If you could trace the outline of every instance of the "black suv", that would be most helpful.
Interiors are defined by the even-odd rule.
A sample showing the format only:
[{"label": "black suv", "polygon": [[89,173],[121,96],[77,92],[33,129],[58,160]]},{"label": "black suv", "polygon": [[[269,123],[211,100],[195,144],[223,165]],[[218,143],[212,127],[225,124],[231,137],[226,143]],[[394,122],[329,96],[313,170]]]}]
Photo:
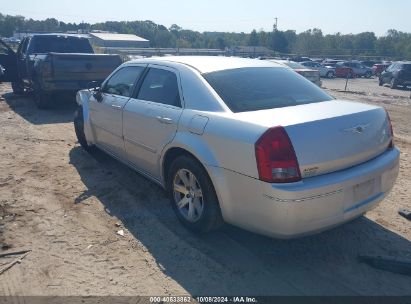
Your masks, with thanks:
[{"label": "black suv", "polygon": [[397,88],[397,86],[403,86],[405,89],[409,85],[411,85],[411,61],[404,61],[400,62],[395,62],[390,65],[385,71],[383,71],[379,77],[379,85],[381,86],[389,82],[391,89]]}]

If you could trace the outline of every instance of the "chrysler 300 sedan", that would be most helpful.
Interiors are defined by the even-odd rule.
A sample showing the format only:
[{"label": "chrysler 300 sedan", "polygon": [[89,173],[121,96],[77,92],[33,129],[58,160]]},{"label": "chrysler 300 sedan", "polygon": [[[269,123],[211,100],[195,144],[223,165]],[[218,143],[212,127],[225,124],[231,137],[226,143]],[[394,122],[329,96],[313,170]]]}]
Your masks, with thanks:
[{"label": "chrysler 300 sedan", "polygon": [[197,232],[206,232],[216,229],[225,222],[256,232],[275,237],[293,237],[318,232],[354,219],[377,205],[392,188],[399,171],[399,150],[393,145],[393,133],[387,112],[381,107],[348,101],[336,100],[300,75],[279,64],[259,60],[221,57],[166,57],[130,61],[120,66],[96,89],[79,91],[77,95],[78,106],[74,122],[79,143],[88,151],[100,148],[163,187],[167,192],[178,219],[188,228]]}]

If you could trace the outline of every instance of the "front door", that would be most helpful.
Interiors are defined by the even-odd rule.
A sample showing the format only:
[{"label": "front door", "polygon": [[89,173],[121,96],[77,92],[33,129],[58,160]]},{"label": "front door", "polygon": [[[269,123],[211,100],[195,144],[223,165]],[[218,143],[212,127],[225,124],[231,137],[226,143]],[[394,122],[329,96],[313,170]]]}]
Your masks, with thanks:
[{"label": "front door", "polygon": [[4,73],[0,73],[0,82],[13,82],[17,81],[17,57],[15,52],[7,45],[1,40],[0,41],[0,64],[4,69]]},{"label": "front door", "polygon": [[97,93],[97,98],[93,97],[90,100],[90,119],[93,130],[96,137],[96,143],[104,149],[109,151],[117,157],[124,158],[124,152],[123,129],[122,123],[123,115],[123,109],[130,98],[135,85],[145,68],[145,66],[128,66],[119,69],[115,73],[111,75],[109,79],[103,83],[101,91]]},{"label": "front door", "polygon": [[128,160],[135,165],[138,169],[155,178],[160,178],[159,161],[161,153],[166,144],[172,141],[176,133],[179,121],[182,111],[179,75],[175,69],[151,65],[146,75],[136,96],[129,101],[124,108],[123,125],[123,131],[125,144],[125,148]]}]

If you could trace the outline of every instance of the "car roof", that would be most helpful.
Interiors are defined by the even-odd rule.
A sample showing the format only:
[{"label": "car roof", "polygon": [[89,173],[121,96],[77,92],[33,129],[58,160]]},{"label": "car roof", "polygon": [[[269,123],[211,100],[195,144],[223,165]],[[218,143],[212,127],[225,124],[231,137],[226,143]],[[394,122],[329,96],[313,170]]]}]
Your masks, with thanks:
[{"label": "car roof", "polygon": [[269,61],[254,59],[234,57],[210,56],[169,56],[167,57],[156,57],[140,59],[129,61],[129,63],[150,63],[154,64],[158,63],[175,63],[182,64],[188,66],[197,70],[201,73],[207,73],[224,70],[243,68],[252,67],[279,67],[284,68],[281,64],[274,63]]}]

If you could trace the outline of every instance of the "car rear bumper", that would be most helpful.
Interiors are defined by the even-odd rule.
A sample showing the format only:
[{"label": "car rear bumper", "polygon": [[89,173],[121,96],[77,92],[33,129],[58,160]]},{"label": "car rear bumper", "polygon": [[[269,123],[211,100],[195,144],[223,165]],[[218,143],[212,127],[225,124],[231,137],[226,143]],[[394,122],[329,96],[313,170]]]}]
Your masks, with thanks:
[{"label": "car rear bumper", "polygon": [[319,232],[356,218],[377,205],[392,188],[397,177],[399,169],[399,150],[395,148],[388,150],[378,157],[360,165],[344,170],[315,177],[307,178],[300,182],[288,184],[271,184],[225,169],[213,167],[207,167],[212,179],[219,199],[223,217],[227,222],[245,229],[273,237],[290,238]]}]

